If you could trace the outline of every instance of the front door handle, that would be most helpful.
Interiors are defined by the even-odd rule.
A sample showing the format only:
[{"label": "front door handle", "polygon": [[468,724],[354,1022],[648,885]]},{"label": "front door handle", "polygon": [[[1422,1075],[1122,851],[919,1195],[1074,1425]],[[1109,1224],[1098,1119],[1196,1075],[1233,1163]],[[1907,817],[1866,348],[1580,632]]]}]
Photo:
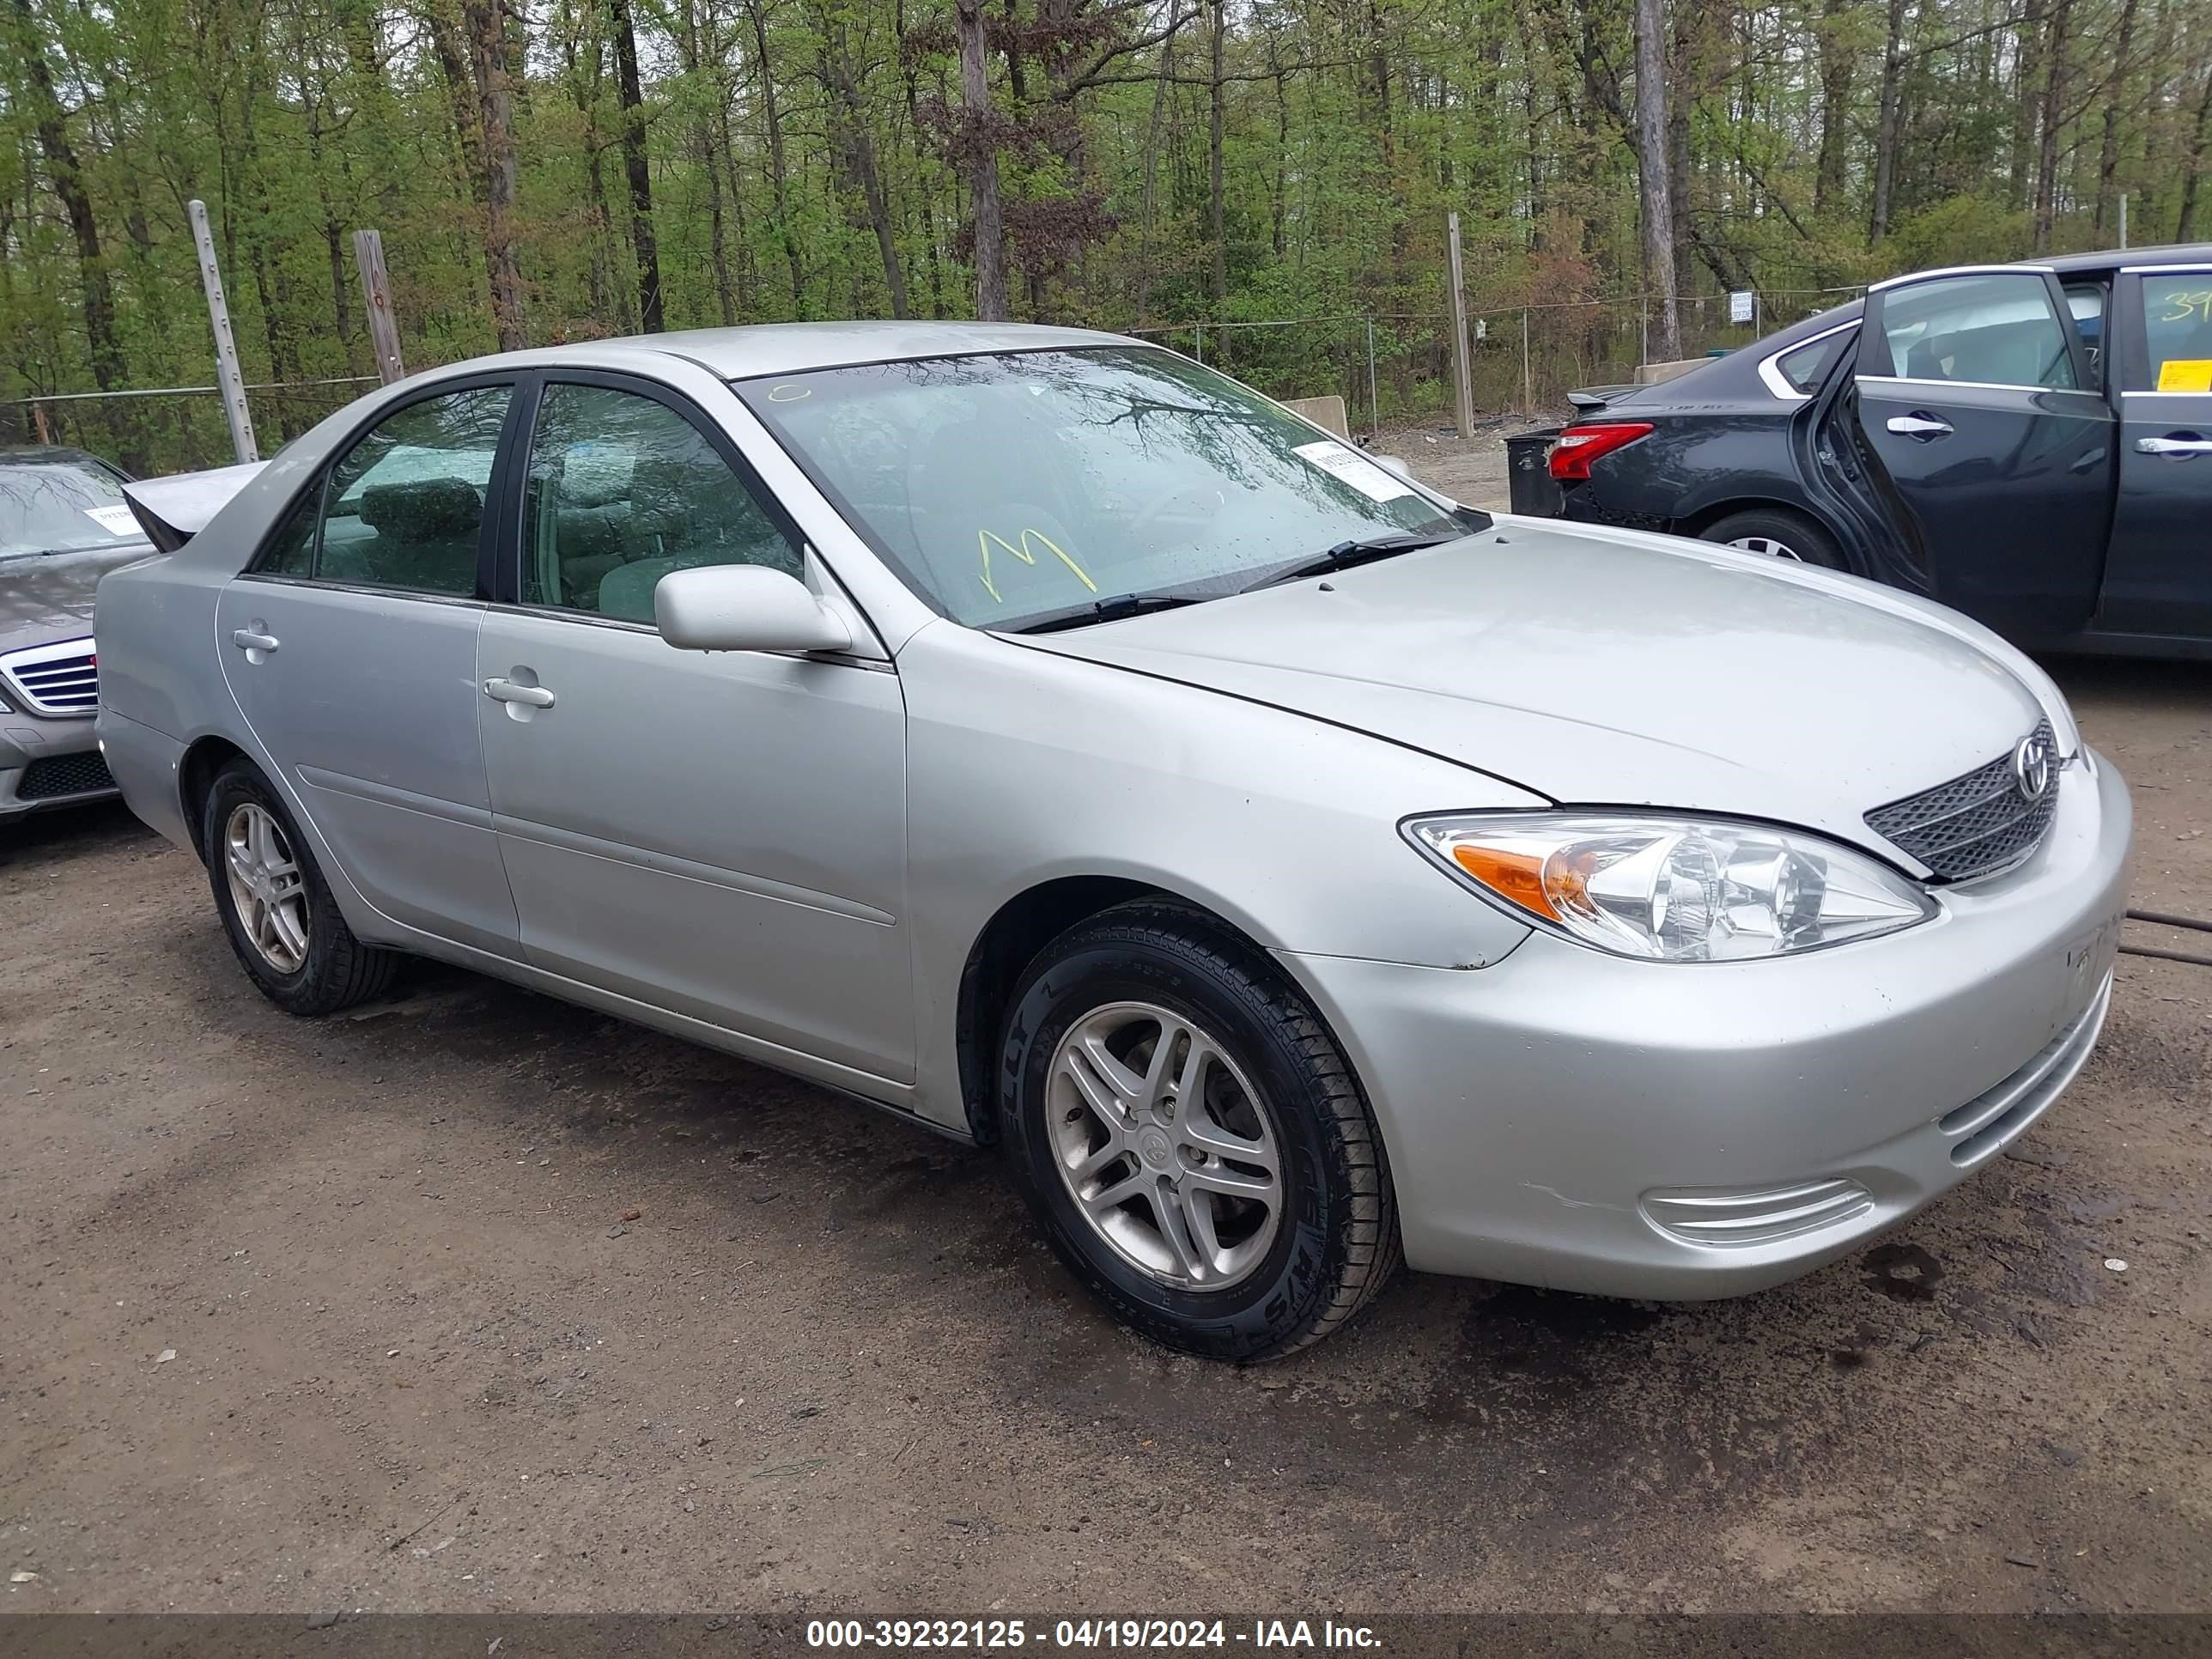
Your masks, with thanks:
[{"label": "front door handle", "polygon": [[1948,422],[1923,412],[1890,417],[1886,423],[1890,433],[1911,438],[1923,442],[1950,435],[1955,428]]},{"label": "front door handle", "polygon": [[495,678],[483,681],[483,690],[489,697],[504,703],[520,704],[536,708],[550,708],[556,700],[552,691],[541,686],[520,684],[507,679]]},{"label": "front door handle", "polygon": [[2212,439],[2206,439],[2192,434],[2177,434],[2163,437],[2142,437],[2136,441],[2136,447],[2139,453],[2154,455],[2166,455],[2183,459],[2200,455],[2212,455]]},{"label": "front door handle", "polygon": [[234,631],[232,637],[234,645],[250,653],[258,652],[264,654],[275,652],[279,647],[279,641],[273,635],[248,628],[242,628]]}]

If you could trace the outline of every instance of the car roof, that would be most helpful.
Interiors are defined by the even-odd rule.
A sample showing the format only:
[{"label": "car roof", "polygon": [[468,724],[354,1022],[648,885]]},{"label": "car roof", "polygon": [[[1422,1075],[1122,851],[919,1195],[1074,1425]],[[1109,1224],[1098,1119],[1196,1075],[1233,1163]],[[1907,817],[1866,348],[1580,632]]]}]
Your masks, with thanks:
[{"label": "car roof", "polygon": [[954,356],[1145,343],[1121,336],[1085,329],[1009,323],[862,320],[859,321],[782,323],[676,331],[581,343],[532,354],[552,360],[572,357],[588,360],[610,348],[648,350],[688,360],[728,380],[846,366]]},{"label": "car roof", "polygon": [[2046,264],[2061,275],[2086,270],[2100,270],[2118,266],[2151,266],[2172,264],[2212,264],[2212,243],[2191,243],[2072,254],[2022,262],[2030,264]]}]

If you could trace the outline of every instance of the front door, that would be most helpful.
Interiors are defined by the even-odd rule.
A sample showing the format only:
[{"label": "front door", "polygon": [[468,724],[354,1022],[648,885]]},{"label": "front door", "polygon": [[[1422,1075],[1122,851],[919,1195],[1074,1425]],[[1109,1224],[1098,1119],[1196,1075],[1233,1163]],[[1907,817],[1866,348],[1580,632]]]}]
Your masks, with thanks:
[{"label": "front door", "polygon": [[1934,597],[2007,632],[2026,638],[2051,638],[2080,630],[2095,609],[2110,515],[2114,419],[2090,374],[2085,349],[2053,278],[2039,271],[1990,269],[1905,279],[1870,291],[1858,349],[1856,388],[1860,434],[1890,505],[1929,574]]},{"label": "front door", "polygon": [[2125,273],[2118,301],[2121,420],[2118,489],[2100,627],[2112,631],[2172,636],[2212,637],[2212,264],[2148,269]]},{"label": "front door", "polygon": [[568,976],[880,1078],[910,1080],[915,1048],[903,888],[905,837],[904,707],[890,662],[676,650],[653,629],[653,588],[667,571],[713,562],[758,562],[805,576],[805,550],[725,438],[694,409],[641,384],[595,377],[544,385],[531,439],[512,604],[490,610],[477,646],[478,707],[497,833],[529,962]]},{"label": "front door", "polygon": [[505,955],[514,951],[517,922],[494,840],[477,713],[477,635],[484,617],[478,567],[495,455],[514,387],[494,383],[415,400],[385,416],[319,477],[247,570],[227,585],[218,602],[218,642],[228,684],[286,789],[330,847],[345,875],[376,909],[408,926]]}]

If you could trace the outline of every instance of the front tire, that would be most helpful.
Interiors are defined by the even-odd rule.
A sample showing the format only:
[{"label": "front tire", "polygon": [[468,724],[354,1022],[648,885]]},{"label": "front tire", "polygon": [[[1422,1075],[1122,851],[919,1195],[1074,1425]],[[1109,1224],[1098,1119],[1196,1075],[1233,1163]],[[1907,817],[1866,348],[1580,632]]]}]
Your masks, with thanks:
[{"label": "front tire", "polygon": [[1000,1051],[999,1109],[1006,1152],[1053,1247],[1077,1277],[1136,1330],[1170,1347],[1233,1361],[1275,1358],[1319,1340],[1346,1323],[1387,1284],[1401,1258],[1395,1200],[1379,1134],[1349,1064],[1311,1008],[1261,956],[1198,914],[1167,902],[1142,901],[1118,907],[1069,930],[1040,952],[1018,986]]},{"label": "front tire", "polygon": [[217,908],[234,952],[249,977],[269,1000],[290,1013],[310,1017],[331,1013],[376,996],[388,986],[398,960],[393,953],[365,945],[350,932],[326,883],[283,802],[255,767],[236,759],[217,774],[202,813],[202,844]]},{"label": "front tire", "polygon": [[1833,570],[1844,571],[1850,567],[1834,535],[1807,516],[1780,508],[1757,508],[1733,514],[1700,532],[1701,539]]}]

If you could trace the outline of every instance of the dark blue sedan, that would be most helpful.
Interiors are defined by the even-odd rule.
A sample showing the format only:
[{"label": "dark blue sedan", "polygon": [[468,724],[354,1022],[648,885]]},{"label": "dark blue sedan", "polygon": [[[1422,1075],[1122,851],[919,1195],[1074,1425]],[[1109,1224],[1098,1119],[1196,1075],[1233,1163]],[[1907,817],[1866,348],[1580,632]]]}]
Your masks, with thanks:
[{"label": "dark blue sedan", "polygon": [[1567,518],[1692,536],[1839,568],[1935,597],[2028,646],[2176,655],[2212,655],[2212,244],[1923,271],[1874,285],[1866,295],[1665,383],[1593,398],[1553,445],[1549,463]]}]

